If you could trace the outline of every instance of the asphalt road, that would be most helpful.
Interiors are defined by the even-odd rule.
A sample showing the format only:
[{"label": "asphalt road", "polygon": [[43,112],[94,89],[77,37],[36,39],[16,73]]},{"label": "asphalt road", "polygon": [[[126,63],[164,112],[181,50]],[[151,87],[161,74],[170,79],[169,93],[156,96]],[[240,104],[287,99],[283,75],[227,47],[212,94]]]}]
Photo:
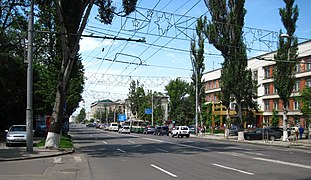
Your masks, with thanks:
[{"label": "asphalt road", "polygon": [[20,180],[24,179],[39,180],[128,180],[178,179],[183,180],[209,179],[213,180],[218,179],[237,179],[241,180],[246,179],[261,179],[268,180],[272,179],[293,180],[311,180],[311,152],[306,150],[293,149],[269,146],[212,140],[200,138],[173,138],[170,136],[159,136],[139,134],[120,134],[113,132],[108,132],[93,128],[88,128],[81,125],[75,127],[71,127],[71,134],[75,142],[76,153],[64,156],[20,161],[0,162],[0,180]]},{"label": "asphalt road", "polygon": [[182,179],[186,180],[193,179],[290,179],[304,180],[302,179],[311,179],[311,152],[277,147],[229,142],[225,141],[215,141],[198,138],[173,138],[170,136],[160,136],[137,134],[121,134],[83,127],[77,127],[71,130],[78,153],[86,154],[91,172],[92,179],[97,180],[114,180],[125,179],[129,180],[146,179]]}]

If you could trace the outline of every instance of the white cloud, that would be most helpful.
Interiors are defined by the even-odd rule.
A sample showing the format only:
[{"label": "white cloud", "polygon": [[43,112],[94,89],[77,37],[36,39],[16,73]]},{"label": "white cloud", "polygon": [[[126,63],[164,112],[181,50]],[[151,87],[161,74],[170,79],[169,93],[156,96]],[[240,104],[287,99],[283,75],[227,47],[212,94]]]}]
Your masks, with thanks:
[{"label": "white cloud", "polygon": [[103,47],[112,45],[116,45],[117,44],[116,40],[114,43],[113,40],[105,39],[106,40],[101,40],[87,37],[83,37],[80,42],[80,53],[82,53],[87,51],[91,51],[98,48],[102,49]]}]

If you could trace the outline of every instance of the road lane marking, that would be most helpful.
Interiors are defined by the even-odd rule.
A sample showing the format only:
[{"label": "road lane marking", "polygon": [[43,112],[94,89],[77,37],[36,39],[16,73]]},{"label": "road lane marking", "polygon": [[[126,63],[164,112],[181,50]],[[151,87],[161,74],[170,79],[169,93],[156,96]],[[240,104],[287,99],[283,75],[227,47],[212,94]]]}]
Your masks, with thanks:
[{"label": "road lane marking", "polygon": [[123,153],[125,153],[127,152],[123,150],[118,148],[117,150]]},{"label": "road lane marking", "polygon": [[282,161],[270,159],[260,158],[254,158],[252,159],[259,160],[269,162],[280,164],[292,166],[304,168],[309,169],[311,169],[311,166],[301,164],[293,163]]},{"label": "road lane marking", "polygon": [[214,166],[217,166],[222,168],[231,170],[246,174],[251,175],[255,175],[252,173],[241,170],[229,167],[217,164],[213,163]]},{"label": "road lane marking", "polygon": [[248,152],[244,152],[244,153],[249,154],[261,156],[269,156],[264,154],[258,153]]},{"label": "road lane marking", "polygon": [[172,173],[157,166],[153,164],[151,164],[149,165],[169,175],[176,178],[178,176]]},{"label": "road lane marking", "polygon": [[154,148],[154,149],[162,152],[166,152],[166,153],[170,151],[164,150],[165,149]]},{"label": "road lane marking", "polygon": [[135,144],[135,142],[130,140],[127,141],[133,144]]},{"label": "road lane marking", "polygon": [[91,138],[93,135],[90,135]]},{"label": "road lane marking", "polygon": [[165,141],[155,139],[147,138],[141,138],[143,139],[151,141],[159,142],[163,142]]},{"label": "road lane marking", "polygon": [[63,162],[62,163],[62,158],[60,157],[55,157],[54,159],[54,163],[57,164],[62,164]]},{"label": "road lane marking", "polygon": [[101,141],[105,144],[107,144],[107,142],[103,141]]},{"label": "road lane marking", "polygon": [[74,160],[78,163],[83,161],[82,160],[81,156],[74,156]]}]

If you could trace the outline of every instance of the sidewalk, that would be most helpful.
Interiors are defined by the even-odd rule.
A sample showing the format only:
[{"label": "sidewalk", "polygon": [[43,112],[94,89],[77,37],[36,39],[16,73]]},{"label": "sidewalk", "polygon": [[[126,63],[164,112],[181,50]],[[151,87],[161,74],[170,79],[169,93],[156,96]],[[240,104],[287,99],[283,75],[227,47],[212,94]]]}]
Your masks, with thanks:
[{"label": "sidewalk", "polygon": [[73,149],[63,150],[50,150],[42,148],[35,147],[33,148],[33,152],[31,153],[26,150],[26,147],[15,147],[13,148],[5,147],[5,145],[1,144],[0,153],[0,162],[3,161],[12,161],[21,160],[32,159],[41,158],[58,156],[62,155],[69,154],[73,153],[75,151]]},{"label": "sidewalk", "polygon": [[294,142],[295,143],[286,141],[287,142],[285,142],[281,140],[270,141],[258,140],[238,140],[238,137],[236,136],[230,136],[226,139],[225,140],[224,134],[202,134],[197,135],[199,136],[191,135],[191,137],[199,138],[203,138],[213,140],[218,140],[234,142],[238,143],[242,143],[257,144],[261,145],[278,146],[282,147],[300,149],[311,150],[311,140],[307,139],[298,139],[298,141]]}]

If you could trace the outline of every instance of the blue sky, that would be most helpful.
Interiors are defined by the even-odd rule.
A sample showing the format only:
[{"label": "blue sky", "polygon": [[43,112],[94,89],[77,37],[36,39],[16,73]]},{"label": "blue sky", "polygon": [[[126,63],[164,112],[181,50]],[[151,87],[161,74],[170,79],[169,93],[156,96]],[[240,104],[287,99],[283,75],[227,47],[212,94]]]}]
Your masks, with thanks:
[{"label": "blue sky", "polygon": [[[132,18],[122,18],[116,17],[113,21],[112,25],[105,25],[93,19],[97,13],[96,7],[93,10],[84,34],[91,34],[99,36],[114,36],[126,38],[138,39],[145,38],[146,43],[106,40],[90,38],[83,38],[80,43],[80,51],[85,69],[86,81],[83,97],[86,102],[79,104],[88,110],[91,103],[101,99],[124,99],[128,91],[130,80],[138,80],[145,85],[145,89],[156,91],[164,92],[164,87],[170,79],[174,79],[180,77],[188,81],[191,74],[191,63],[189,50],[190,44],[190,38],[193,38],[193,31],[191,29],[195,28],[195,18],[205,13],[209,17],[208,11],[203,0],[138,0],[138,6],[137,11],[130,16]],[[245,18],[245,38],[249,48],[248,57],[251,57],[270,52],[276,48],[276,35],[283,26],[278,11],[279,7],[284,7],[285,3],[281,0],[246,0],[245,7],[247,11]],[[310,10],[311,4],[311,0],[296,0],[299,10],[299,18],[297,23],[296,36],[298,36],[300,41],[311,39],[311,26],[310,19],[311,15]],[[219,52],[206,40],[205,49],[205,72],[220,68],[220,64],[223,60]],[[265,43],[256,40],[261,36],[265,36]],[[120,0],[113,2],[120,8]],[[134,30],[134,25],[140,28],[139,30]],[[124,63],[111,62],[112,59]],[[269,47],[265,44],[271,43]],[[104,62],[101,58],[107,59]],[[138,66],[141,61],[142,65]]]}]

